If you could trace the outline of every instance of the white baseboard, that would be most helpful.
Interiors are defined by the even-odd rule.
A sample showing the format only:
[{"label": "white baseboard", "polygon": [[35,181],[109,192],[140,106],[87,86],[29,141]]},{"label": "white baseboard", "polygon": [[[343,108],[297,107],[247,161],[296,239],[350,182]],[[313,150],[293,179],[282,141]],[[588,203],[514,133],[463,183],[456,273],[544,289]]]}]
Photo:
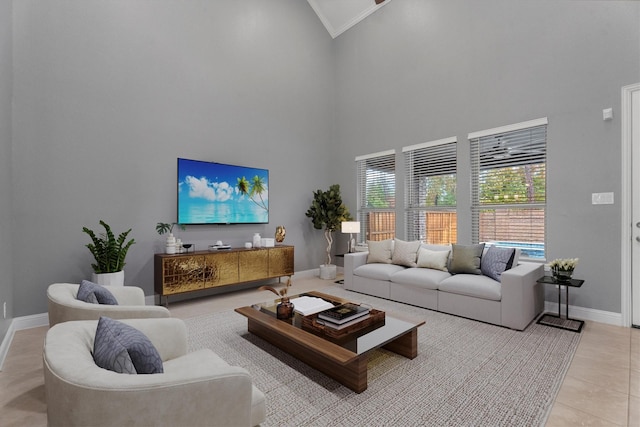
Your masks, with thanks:
[{"label": "white baseboard", "polygon": [[[569,316],[572,318],[591,321],[618,326],[624,326],[621,313],[608,312],[600,310],[569,305]],[[545,301],[545,312],[553,314],[558,314],[558,304],[554,302]],[[561,304],[561,312],[563,316],[566,312],[566,304]]]},{"label": "white baseboard", "polygon": [[10,324],[6,334],[4,338],[0,344],[0,371],[2,371],[4,362],[8,354],[9,350],[15,331],[13,320]]},{"label": "white baseboard", "polygon": [[4,338],[0,344],[0,372],[2,368],[10,347],[13,338],[16,331],[34,328],[37,327],[46,326],[49,324],[48,313],[38,314],[18,317],[13,319],[10,324],[7,332]]}]

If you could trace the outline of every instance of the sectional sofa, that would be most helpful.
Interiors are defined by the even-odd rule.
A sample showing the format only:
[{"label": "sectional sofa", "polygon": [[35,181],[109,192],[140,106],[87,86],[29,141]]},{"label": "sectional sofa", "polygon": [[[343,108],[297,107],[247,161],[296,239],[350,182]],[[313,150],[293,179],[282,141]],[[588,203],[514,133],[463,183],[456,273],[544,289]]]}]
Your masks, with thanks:
[{"label": "sectional sofa", "polygon": [[468,318],[506,327],[515,330],[524,330],[544,309],[544,286],[535,281],[544,275],[543,263],[519,261],[519,251],[511,248],[498,248],[481,245],[453,245],[449,246],[429,245],[396,239],[392,241],[369,242],[369,252],[346,253],[344,264],[344,285],[345,289]]}]

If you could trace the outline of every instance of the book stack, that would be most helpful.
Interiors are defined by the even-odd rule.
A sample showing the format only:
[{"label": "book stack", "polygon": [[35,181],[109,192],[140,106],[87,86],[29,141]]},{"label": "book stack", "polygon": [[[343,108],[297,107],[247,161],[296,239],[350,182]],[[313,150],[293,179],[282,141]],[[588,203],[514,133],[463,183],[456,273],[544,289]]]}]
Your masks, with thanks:
[{"label": "book stack", "polygon": [[333,329],[340,330],[358,323],[370,317],[370,309],[356,304],[346,303],[318,313],[317,318],[325,326]]}]

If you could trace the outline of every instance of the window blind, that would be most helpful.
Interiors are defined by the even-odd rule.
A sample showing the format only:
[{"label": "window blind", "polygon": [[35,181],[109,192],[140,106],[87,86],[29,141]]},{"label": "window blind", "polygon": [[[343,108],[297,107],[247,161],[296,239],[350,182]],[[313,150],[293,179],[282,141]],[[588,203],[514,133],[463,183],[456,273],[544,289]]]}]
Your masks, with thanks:
[{"label": "window blind", "polygon": [[356,162],[358,189],[358,219],[361,224],[361,231],[359,237],[361,241],[372,240],[378,241],[395,237],[395,150],[390,150],[385,152],[356,157]]},{"label": "window blind", "polygon": [[[518,243],[525,247],[532,244],[544,247],[545,237],[546,177],[546,157],[547,123],[546,118],[537,121],[525,122],[522,126],[512,125],[506,129],[498,128],[490,132],[484,132],[470,135],[472,178],[471,182],[472,210],[472,242],[499,242]],[[543,252],[528,253],[523,252],[525,256],[544,257]]]},{"label": "window blind", "polygon": [[433,244],[448,244],[457,242],[456,188],[457,156],[457,139],[454,137],[403,148],[405,163],[405,214],[406,234],[407,240],[418,240]]}]

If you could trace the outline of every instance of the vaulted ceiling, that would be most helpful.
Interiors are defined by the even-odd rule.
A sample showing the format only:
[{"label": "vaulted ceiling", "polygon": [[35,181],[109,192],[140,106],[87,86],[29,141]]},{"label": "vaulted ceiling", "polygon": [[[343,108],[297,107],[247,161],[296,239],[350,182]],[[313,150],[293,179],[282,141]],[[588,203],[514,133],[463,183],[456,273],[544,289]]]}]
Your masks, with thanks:
[{"label": "vaulted ceiling", "polygon": [[332,37],[335,38],[373,13],[390,2],[392,0],[308,0],[308,2],[314,10]]}]

